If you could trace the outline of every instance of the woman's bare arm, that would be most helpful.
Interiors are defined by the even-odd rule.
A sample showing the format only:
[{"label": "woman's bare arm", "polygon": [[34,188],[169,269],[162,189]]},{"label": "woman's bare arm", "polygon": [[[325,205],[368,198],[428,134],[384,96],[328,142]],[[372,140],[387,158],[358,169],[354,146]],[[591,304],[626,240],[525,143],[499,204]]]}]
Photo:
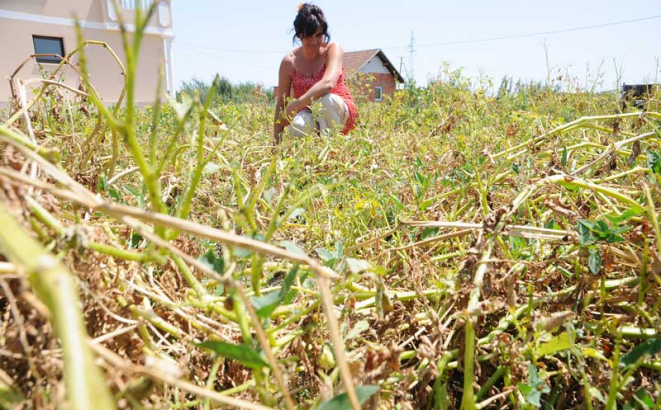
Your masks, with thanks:
[{"label": "woman's bare arm", "polygon": [[286,113],[282,113],[285,106],[286,99],[288,99],[290,95],[291,84],[293,71],[293,61],[290,55],[288,55],[282,59],[279,71],[278,94],[276,97],[276,106],[274,118],[273,138],[276,144],[279,144],[281,138],[281,134],[285,126],[289,124]]}]

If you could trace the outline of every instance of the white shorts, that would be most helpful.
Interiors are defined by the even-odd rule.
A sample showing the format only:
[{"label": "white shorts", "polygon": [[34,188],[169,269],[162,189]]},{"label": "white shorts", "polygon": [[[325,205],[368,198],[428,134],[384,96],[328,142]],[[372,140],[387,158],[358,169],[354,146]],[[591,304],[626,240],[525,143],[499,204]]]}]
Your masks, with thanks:
[{"label": "white shorts", "polygon": [[[349,116],[349,110],[345,101],[340,96],[330,93],[325,95],[314,103],[312,110],[308,109],[299,112],[295,116],[289,127],[290,134],[295,137],[300,137],[308,135],[313,131],[317,130],[323,133],[333,129],[335,127],[343,127]],[[313,115],[313,110],[316,115]]]}]

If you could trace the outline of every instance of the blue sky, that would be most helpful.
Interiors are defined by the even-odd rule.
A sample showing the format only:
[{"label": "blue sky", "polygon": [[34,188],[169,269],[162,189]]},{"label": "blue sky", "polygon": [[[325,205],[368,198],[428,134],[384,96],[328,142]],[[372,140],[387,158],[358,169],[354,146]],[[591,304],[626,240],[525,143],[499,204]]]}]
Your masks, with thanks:
[{"label": "blue sky", "polygon": [[[314,2],[326,12],[332,38],[348,51],[381,47],[397,68],[403,62],[405,72],[411,66],[407,47],[413,31],[416,47],[414,65],[416,82],[424,85],[428,78],[437,76],[442,63],[447,61],[452,69],[462,68],[465,74],[474,78],[492,77],[496,86],[505,75],[518,79],[546,81],[549,71],[554,78],[568,75],[582,86],[600,80],[600,89],[614,89],[617,81],[631,83],[661,80],[661,1],[657,0],[522,0],[406,1],[376,0],[321,0]],[[280,59],[292,48],[291,29],[298,2],[274,0],[268,1],[179,0],[172,2],[174,25],[177,34],[173,45],[176,80],[179,84],[194,77],[209,81],[217,72],[234,82],[249,82],[275,86]],[[582,30],[489,41],[470,41],[585,27],[645,18],[649,19]],[[446,44],[453,42],[469,42],[461,44]]]}]

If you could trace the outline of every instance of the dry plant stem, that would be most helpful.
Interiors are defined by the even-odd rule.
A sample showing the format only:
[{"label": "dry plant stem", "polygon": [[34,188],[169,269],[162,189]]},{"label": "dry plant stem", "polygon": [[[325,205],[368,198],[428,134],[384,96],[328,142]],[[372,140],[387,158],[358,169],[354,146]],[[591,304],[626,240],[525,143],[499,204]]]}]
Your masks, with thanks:
[{"label": "dry plant stem", "polygon": [[49,157],[52,151],[46,149],[40,146],[21,135],[9,127],[4,125],[0,125],[0,135],[6,138],[16,142],[36,152],[40,155],[44,157]]},{"label": "dry plant stem", "polygon": [[132,173],[140,169],[138,168],[140,167],[131,167],[133,168],[129,168],[114,176],[109,180],[108,181],[108,187],[112,186],[114,183],[123,177]]},{"label": "dry plant stem", "polygon": [[10,288],[4,280],[0,280],[0,286],[9,304],[11,312],[15,322],[18,326],[19,330],[19,339],[27,359],[30,370],[34,374],[36,378],[40,378],[39,373],[34,365],[34,358],[31,346],[29,345],[23,320],[14,296]]},{"label": "dry plant stem", "polygon": [[259,341],[267,356],[273,370],[277,382],[284,396],[286,405],[289,410],[295,410],[295,405],[289,393],[276,359],[271,349],[266,335],[248,297],[240,284],[236,282],[218,275],[215,271],[159,237],[150,233],[143,229],[133,221],[127,218],[121,218],[121,221],[132,227],[157,245],[166,249],[176,255],[184,261],[190,264],[200,271],[216,279],[227,286],[235,288],[248,312]]},{"label": "dry plant stem", "polygon": [[236,235],[213,228],[161,214],[157,214],[119,205],[106,203],[97,207],[120,219],[124,214],[174,229],[221,242],[232,246],[236,246],[265,254],[286,258],[309,266],[315,273],[319,282],[319,287],[325,314],[329,323],[329,329],[335,355],[352,405],[356,410],[361,410],[355,391],[351,374],[344,355],[344,348],[332,307],[332,299],[327,283],[329,272],[332,276],[336,275],[327,268],[322,267],[314,260],[306,256],[291,253],[280,248],[254,240]]},{"label": "dry plant stem", "polygon": [[[126,71],[122,62],[117,55],[107,43],[99,41],[85,40],[83,44],[71,52],[65,57],[57,55],[50,55],[61,58],[60,62],[50,75],[48,80],[52,80],[65,64],[71,68],[82,78],[82,74],[78,69],[76,65],[70,63],[70,59],[88,45],[94,45],[101,46],[107,49],[117,64],[119,65],[122,75],[126,75]],[[13,124],[23,113],[29,109],[40,100],[48,85],[49,84],[44,84],[34,98],[28,105],[23,107],[15,113],[3,124],[8,125]],[[10,84],[13,88],[13,79],[27,62],[38,56],[36,55],[32,55],[19,65],[10,78]],[[94,87],[90,84],[87,86],[92,88]],[[124,91],[123,89],[121,94],[123,97]],[[119,100],[121,102],[121,96]]]},{"label": "dry plant stem", "polygon": [[651,220],[653,228],[654,228],[657,245],[657,252],[660,257],[661,255],[661,230],[659,222],[658,217],[655,210],[655,202],[650,191],[650,187],[646,184],[644,184],[643,187],[646,197],[648,205],[647,210],[648,215]]},{"label": "dry plant stem", "polygon": [[0,262],[0,274],[13,274],[17,272],[16,267],[13,263],[5,262]]},{"label": "dry plant stem", "polygon": [[421,246],[425,245],[429,245],[437,242],[458,237],[462,237],[469,234],[474,230],[470,229],[464,229],[458,231],[436,236],[422,240],[417,242],[402,246],[394,248],[389,248],[379,255],[376,259],[378,259],[382,256],[388,252],[403,250],[407,249]]},{"label": "dry plant stem", "polygon": [[159,380],[180,389],[204,398],[208,398],[213,401],[222,405],[229,406],[236,408],[250,410],[276,410],[272,408],[258,404],[244,401],[222,395],[178,378],[160,370],[145,366],[137,366],[125,360],[113,352],[100,345],[89,342],[89,344],[94,351],[107,362],[116,368],[132,373],[145,375],[155,380]]},{"label": "dry plant stem", "polygon": [[324,311],[328,321],[329,328],[333,350],[344,382],[351,405],[354,410],[360,410],[361,407],[356,394],[352,376],[344,355],[344,345],[339,332],[339,327],[333,309],[333,303],[327,276],[318,276],[318,282]]},{"label": "dry plant stem", "polygon": [[[147,262],[155,259],[148,253],[142,253],[129,251],[109,245],[93,242],[84,242],[84,247],[100,253],[116,257],[125,260],[140,262]],[[55,231],[60,236],[64,234],[64,228],[60,222],[55,218],[36,201],[30,196],[26,196],[25,199],[33,215],[44,224]]]},{"label": "dry plant stem", "polygon": [[[524,233],[556,236],[563,237],[567,235],[572,235],[571,231],[541,228],[531,226],[515,225],[506,225],[504,228],[505,234],[523,237]],[[425,227],[456,228],[476,230],[479,229],[484,229],[484,225],[482,224],[455,222],[433,221],[401,221],[402,225]]]},{"label": "dry plant stem", "polygon": [[22,227],[12,218],[0,202],[0,226],[4,226],[0,233],[0,247],[5,257],[25,270],[29,281],[39,297],[49,308],[56,333],[62,341],[65,366],[65,380],[69,405],[76,410],[98,409],[107,410],[115,409],[114,401],[106,387],[102,374],[95,364],[91,353],[85,344],[86,334],[73,277],[55,258],[47,252],[33,239],[24,232]]},{"label": "dry plant stem", "polygon": [[475,351],[475,346],[476,338],[472,315],[479,302],[483,282],[488,266],[488,261],[495,245],[495,236],[488,240],[477,267],[473,281],[473,288],[470,293],[467,310],[468,316],[466,320],[465,331],[464,360],[463,364],[464,368],[464,381],[463,385],[464,391],[462,398],[461,408],[465,410],[473,410],[477,408],[475,401],[475,394],[473,385],[474,381]]},{"label": "dry plant stem", "polygon": [[[558,127],[540,136],[533,137],[527,141],[493,155],[494,160],[495,159],[513,152],[525,149],[531,145],[535,145],[551,136],[561,134],[583,126],[587,123],[603,120],[611,120],[625,118],[639,117],[644,113],[640,112],[638,113],[634,113],[598,116],[590,116],[582,117],[576,120]],[[661,119],[661,114],[654,112],[648,112],[644,114],[657,119]]]},{"label": "dry plant stem", "polygon": [[476,410],[475,393],[473,385],[475,374],[474,375],[475,353],[475,340],[476,336],[472,316],[478,306],[484,279],[488,266],[488,262],[493,251],[499,233],[505,228],[506,224],[507,218],[521,206],[533,192],[537,190],[544,180],[523,189],[507,209],[505,214],[501,216],[499,221],[493,229],[486,241],[473,278],[473,288],[469,295],[467,310],[468,316],[465,327],[464,376],[464,391],[462,397],[461,408],[465,410]]},{"label": "dry plant stem", "polygon": [[44,79],[38,78],[32,78],[22,82],[24,86],[31,83],[42,83],[48,85],[58,86],[81,96],[87,97],[90,96],[86,93],[70,86],[64,83],[59,82],[51,80]]},{"label": "dry plant stem", "polygon": [[0,168],[0,175],[4,175],[26,184],[38,187],[61,197],[75,202],[92,209],[104,211],[110,215],[119,219],[123,216],[129,216],[161,226],[188,233],[200,237],[217,241],[224,244],[258,252],[262,254],[291,260],[300,264],[308,265],[318,276],[337,278],[337,274],[330,269],[322,266],[313,259],[306,255],[292,253],[284,249],[252,239],[190,221],[180,219],[163,214],[158,214],[119,204],[105,202],[80,185],[63,172],[42,158],[34,154],[19,143],[0,137],[0,140],[10,143],[22,151],[25,155],[39,162],[43,169],[59,182],[71,190],[69,191],[56,188],[49,184],[29,179],[21,174]]},{"label": "dry plant stem", "polygon": [[591,162],[583,166],[572,173],[572,175],[577,175],[590,168],[597,164],[624,146],[648,138],[653,137],[657,134],[654,131],[649,133],[643,134],[624,140],[617,142]]},{"label": "dry plant stem", "polygon": [[187,188],[180,206],[178,208],[176,215],[180,218],[185,219],[188,215],[190,211],[190,206],[197,187],[201,179],[203,170],[206,164],[204,157],[204,145],[206,126],[206,120],[207,114],[211,101],[219,82],[220,78],[217,75],[208,94],[203,107],[199,112],[199,124],[196,143],[197,143],[197,159]]},{"label": "dry plant stem", "polygon": [[[126,38],[126,33],[122,31],[124,42],[126,58],[126,114],[123,122],[118,121],[114,116],[105,106],[95,91],[90,91],[90,99],[105,118],[111,128],[119,133],[123,138],[136,164],[139,168],[147,189],[152,208],[157,212],[161,212],[164,206],[161,200],[160,187],[158,177],[145,158],[136,136],[134,124],[134,103],[136,60],[142,33],[137,29],[133,40],[138,46],[130,46]],[[81,47],[80,64],[84,82],[86,86],[90,85],[85,52]],[[77,27],[79,45],[82,46],[83,42],[80,26]],[[135,25],[139,26],[143,23],[138,20]],[[159,232],[160,236],[165,233]]]}]

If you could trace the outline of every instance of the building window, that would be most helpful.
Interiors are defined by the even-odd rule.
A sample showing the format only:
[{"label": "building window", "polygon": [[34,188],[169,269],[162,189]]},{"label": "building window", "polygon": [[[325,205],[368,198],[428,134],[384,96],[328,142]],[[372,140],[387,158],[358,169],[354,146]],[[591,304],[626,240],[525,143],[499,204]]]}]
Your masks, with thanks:
[{"label": "building window", "polygon": [[52,63],[56,64],[60,62],[61,58],[53,55],[65,56],[63,43],[63,39],[59,37],[50,37],[33,35],[33,39],[35,54],[44,54],[44,56],[37,57],[37,62],[42,63]]},{"label": "building window", "polygon": [[374,88],[374,100],[377,101],[382,101],[383,99],[383,87],[379,86]]}]

